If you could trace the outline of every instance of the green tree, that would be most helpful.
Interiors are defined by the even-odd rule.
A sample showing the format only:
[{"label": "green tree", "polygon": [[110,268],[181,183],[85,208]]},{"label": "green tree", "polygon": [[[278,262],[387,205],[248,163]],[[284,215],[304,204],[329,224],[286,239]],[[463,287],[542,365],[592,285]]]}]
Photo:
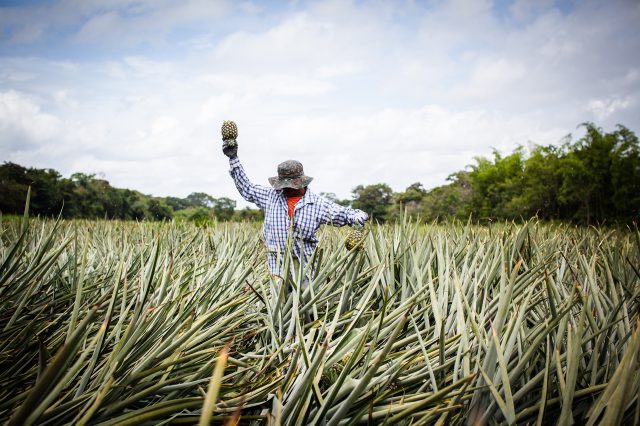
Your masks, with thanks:
[{"label": "green tree", "polygon": [[130,207],[130,211],[131,219],[140,221],[146,218],[151,218],[148,209],[147,199],[145,198],[133,196],[131,199],[132,203]]},{"label": "green tree", "polygon": [[640,212],[640,144],[637,136],[628,129],[623,126],[618,126],[618,130],[614,133],[617,143],[612,152],[611,173],[611,180],[613,191],[611,196],[613,206],[615,209],[617,217],[624,220],[638,219]]},{"label": "green tree", "polygon": [[173,211],[162,199],[158,198],[151,198],[148,203],[148,211],[151,217],[156,220],[162,220],[169,219],[169,220],[173,218]]},{"label": "green tree", "polygon": [[395,218],[404,213],[410,215],[416,215],[420,214],[422,207],[422,201],[427,193],[421,183],[416,182],[406,188],[405,192],[400,192],[394,193],[392,199],[393,211],[389,216]]},{"label": "green tree", "polygon": [[263,210],[259,209],[255,209],[247,207],[243,209],[234,211],[234,220],[245,221],[260,221],[264,220],[264,214]]},{"label": "green tree", "polygon": [[192,207],[199,207],[212,208],[215,204],[215,198],[208,194],[201,192],[196,192],[189,194],[185,199],[189,202]]},{"label": "green tree", "polygon": [[62,215],[66,218],[73,218],[81,216],[78,209],[79,202],[78,197],[75,191],[75,184],[69,179],[63,178],[59,185],[63,200]]},{"label": "green tree", "polygon": [[229,198],[225,197],[214,199],[213,211],[213,215],[219,220],[224,221],[228,221],[233,218],[236,205],[235,201]]},{"label": "green tree", "polygon": [[27,176],[27,169],[17,164],[9,162],[5,162],[0,168],[0,211],[5,214],[12,213],[18,213],[24,209],[27,193],[29,186],[29,180]]},{"label": "green tree", "polygon": [[558,198],[563,179],[562,175],[561,162],[564,152],[564,148],[551,145],[546,147],[536,146],[524,163],[524,171],[521,194],[515,196],[511,203],[520,206],[519,210],[522,216],[527,217],[537,216],[542,219],[560,219],[563,214]]},{"label": "green tree", "polygon": [[175,197],[166,197],[164,200],[167,205],[168,205],[175,211],[186,209],[193,205],[191,203],[189,200],[181,198]]},{"label": "green tree", "polygon": [[621,125],[615,132],[606,133],[592,123],[585,123],[581,125],[586,129],[586,134],[574,144],[568,147],[568,153],[562,160],[561,168],[563,179],[559,192],[559,200],[568,213],[569,218],[585,223],[600,223],[607,220],[629,219],[637,216],[640,205],[639,195],[640,159],[637,136]]},{"label": "green tree", "polygon": [[523,213],[524,207],[520,204],[513,202],[514,198],[522,191],[523,171],[523,148],[518,148],[514,153],[506,157],[502,157],[499,152],[495,151],[493,161],[480,157],[476,158],[476,165],[471,166],[469,176],[473,190],[472,205],[474,213],[482,218],[490,217],[503,218],[517,217]]},{"label": "green tree", "polygon": [[105,186],[96,183],[96,174],[74,173],[70,176],[75,185],[76,200],[78,201],[77,209],[80,217],[89,218],[99,218],[104,217],[104,210],[100,192]]},{"label": "green tree", "polygon": [[584,221],[588,223],[600,221],[605,218],[606,212],[611,210],[611,200],[609,195],[612,191],[610,170],[611,166],[611,153],[616,141],[609,135],[605,135],[596,127],[586,122],[585,127],[587,131],[586,135],[577,142],[563,159],[562,170],[564,179],[560,192],[560,198],[562,203],[569,206],[570,210],[574,211],[573,218],[580,221]]},{"label": "green tree", "polygon": [[446,185],[440,186],[428,191],[421,201],[421,205],[420,214],[424,219],[429,221],[437,219],[455,218],[464,219],[468,218],[472,210],[472,189],[468,171],[462,171],[451,175],[446,179],[452,183]]},{"label": "green tree", "polygon": [[393,190],[386,184],[382,183],[366,186],[360,185],[353,189],[353,207],[364,211],[371,215],[373,219],[384,222],[387,219],[392,201]]},{"label": "green tree", "polygon": [[186,210],[188,216],[188,220],[193,222],[198,225],[202,225],[210,221],[210,214],[209,210],[205,207],[194,207]]},{"label": "green tree", "polygon": [[61,175],[56,171],[52,169],[46,169],[28,168],[27,177],[32,190],[31,195],[31,201],[30,208],[34,214],[49,216],[55,216],[62,212],[63,200],[63,194],[61,189],[60,181]]}]

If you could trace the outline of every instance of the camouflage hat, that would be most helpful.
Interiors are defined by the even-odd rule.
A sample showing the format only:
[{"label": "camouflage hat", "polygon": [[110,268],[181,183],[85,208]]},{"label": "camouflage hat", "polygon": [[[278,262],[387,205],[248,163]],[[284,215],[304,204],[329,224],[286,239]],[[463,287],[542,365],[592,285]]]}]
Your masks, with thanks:
[{"label": "camouflage hat", "polygon": [[304,175],[303,167],[301,163],[295,160],[289,160],[278,164],[278,176],[269,178],[270,184],[276,189],[290,188],[299,189],[306,187],[313,179],[313,178]]}]

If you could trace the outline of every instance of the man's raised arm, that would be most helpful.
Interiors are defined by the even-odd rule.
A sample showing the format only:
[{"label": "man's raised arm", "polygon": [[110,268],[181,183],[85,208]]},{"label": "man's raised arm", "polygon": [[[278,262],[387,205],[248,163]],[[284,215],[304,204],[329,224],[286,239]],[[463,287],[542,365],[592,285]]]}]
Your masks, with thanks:
[{"label": "man's raised arm", "polygon": [[237,144],[234,146],[230,146],[226,141],[223,145],[223,153],[229,158],[230,170],[229,172],[232,177],[237,188],[241,196],[247,201],[256,204],[259,208],[264,209],[266,205],[269,196],[270,188],[254,184],[250,180],[247,176],[241,163],[237,155]]}]

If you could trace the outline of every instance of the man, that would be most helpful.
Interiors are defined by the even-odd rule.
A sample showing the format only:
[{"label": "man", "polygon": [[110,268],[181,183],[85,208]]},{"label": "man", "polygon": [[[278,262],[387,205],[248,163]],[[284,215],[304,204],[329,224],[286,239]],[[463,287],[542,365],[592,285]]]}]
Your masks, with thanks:
[{"label": "man", "polygon": [[269,178],[270,187],[253,184],[247,176],[237,156],[238,145],[224,141],[223,152],[230,160],[230,173],[241,196],[247,201],[255,204],[265,212],[263,232],[268,252],[268,267],[272,275],[281,276],[282,261],[290,232],[293,239],[292,244],[293,255],[304,265],[308,262],[318,243],[316,232],[323,223],[338,226],[361,224],[368,220],[368,214],[362,211],[341,206],[312,192],[308,187],[313,178],[304,175],[302,163],[294,160],[285,161],[278,166],[278,176]]}]

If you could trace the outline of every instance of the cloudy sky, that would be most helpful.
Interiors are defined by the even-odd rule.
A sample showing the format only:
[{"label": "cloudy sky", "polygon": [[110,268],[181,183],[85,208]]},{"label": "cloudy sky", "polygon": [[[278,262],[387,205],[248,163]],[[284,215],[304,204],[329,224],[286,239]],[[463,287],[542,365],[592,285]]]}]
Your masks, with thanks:
[{"label": "cloudy sky", "polygon": [[499,0],[353,1],[93,0],[1,1],[0,5],[0,160],[60,171],[65,177],[74,172],[102,173],[113,186],[130,188],[158,196],[185,196],[196,190],[239,200],[220,149],[220,124],[227,118],[239,123],[240,157],[254,182],[266,184],[279,162],[292,158],[303,162],[307,174],[315,178],[311,188],[349,198],[354,185],[385,182],[398,192],[417,180],[429,188],[446,183],[447,176],[473,162],[474,156],[491,154],[493,147],[507,154],[517,145],[554,144],[570,133],[580,137],[579,123],[591,120],[608,132],[619,123],[640,134],[640,3],[636,0]]}]

